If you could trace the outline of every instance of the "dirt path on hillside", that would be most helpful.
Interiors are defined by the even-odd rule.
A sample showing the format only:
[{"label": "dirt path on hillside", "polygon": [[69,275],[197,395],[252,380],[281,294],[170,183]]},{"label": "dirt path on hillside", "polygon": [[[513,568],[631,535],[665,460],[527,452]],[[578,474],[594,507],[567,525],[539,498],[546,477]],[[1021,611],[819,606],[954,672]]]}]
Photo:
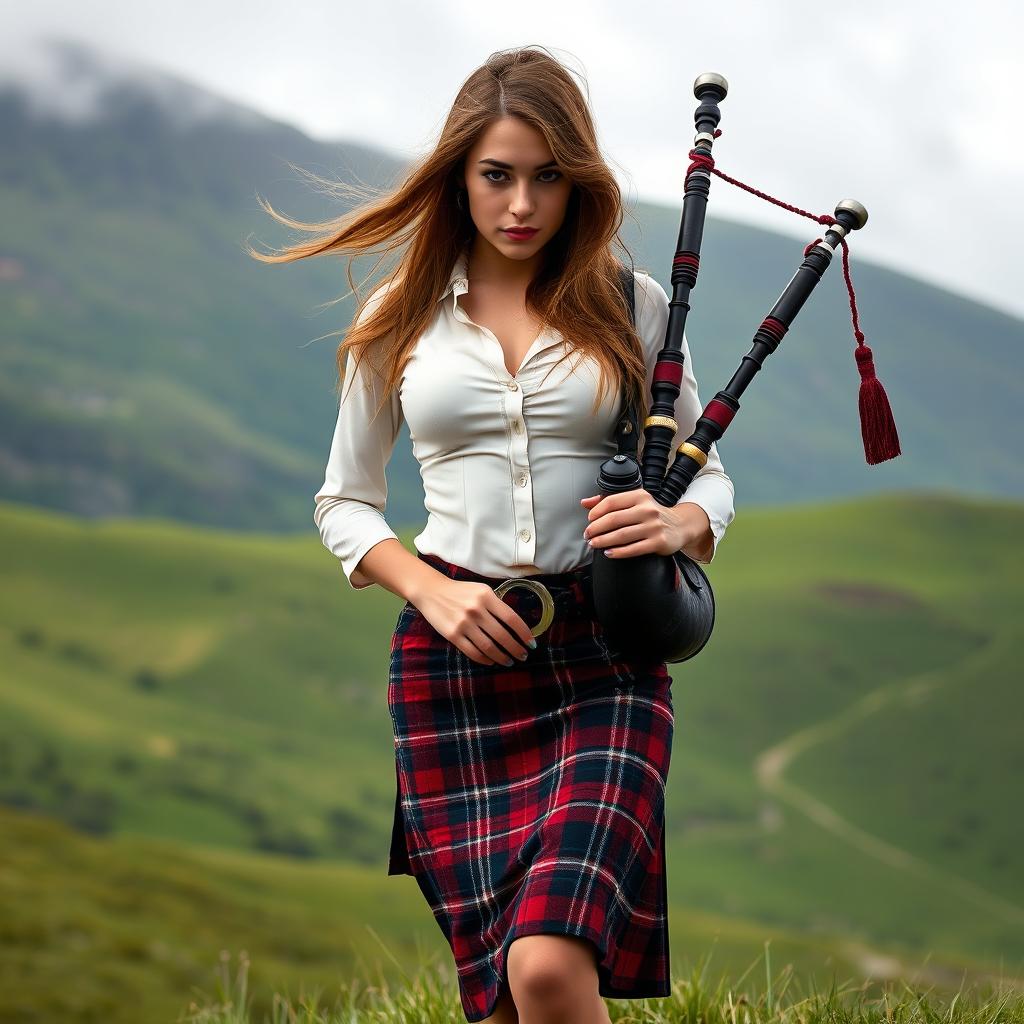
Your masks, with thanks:
[{"label": "dirt path on hillside", "polygon": [[[932,881],[945,893],[954,891],[980,909],[1014,925],[1024,925],[1024,908],[964,878],[939,868],[851,823],[818,798],[784,778],[785,767],[799,754],[841,733],[852,725],[899,701],[919,699],[947,681],[948,665],[945,670],[925,673],[875,689],[831,718],[802,729],[762,752],[754,761],[756,779],[763,790],[788,804],[831,833],[864,853],[891,867],[907,870]],[[1000,635],[960,663],[958,669],[973,675],[987,671],[992,661],[1012,643],[1012,638]],[[871,954],[884,958],[886,954]]]},{"label": "dirt path on hillside", "polygon": [[840,949],[858,968],[867,979],[879,981],[892,981],[903,980],[916,989],[926,985],[935,985],[950,989],[958,989],[962,986],[991,984],[997,992],[1024,994],[1024,979],[1013,979],[983,971],[974,971],[929,963],[906,963],[890,953],[875,950],[860,942],[849,941],[840,944]]}]

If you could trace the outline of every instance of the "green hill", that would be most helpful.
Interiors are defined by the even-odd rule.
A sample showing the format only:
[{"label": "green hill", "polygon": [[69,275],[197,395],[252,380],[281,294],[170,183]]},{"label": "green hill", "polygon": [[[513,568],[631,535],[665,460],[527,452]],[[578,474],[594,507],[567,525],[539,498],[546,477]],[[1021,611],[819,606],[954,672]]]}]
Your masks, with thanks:
[{"label": "green hill", "polygon": [[[380,872],[351,864],[299,862],[285,858],[138,838],[96,839],[30,813],[0,807],[0,1021],[125,1024],[178,1020],[192,1002],[205,1008],[216,1001],[222,972],[234,978],[246,960],[253,964],[248,982],[253,1022],[282,1018],[274,993],[292,998],[318,992],[329,1007],[343,990],[362,992],[375,984],[396,993],[430,970],[441,974],[450,1004],[459,1002],[450,953],[412,878],[382,878]],[[996,981],[983,966],[943,956],[929,958],[892,948],[881,951],[839,935],[810,933],[698,911],[676,903],[671,907],[673,980],[686,978],[704,959],[708,977],[748,978],[743,991],[763,991],[765,968],[755,963],[768,945],[772,978],[788,966],[799,977],[858,983],[865,977],[886,980],[898,969],[943,992],[954,992],[964,977],[982,984]]]},{"label": "green hill", "polygon": [[[251,111],[189,124],[141,87],[125,86],[101,117],[84,127],[37,119],[17,89],[0,90],[0,221],[0,499],[89,516],[154,517],[258,531],[308,531],[336,417],[334,349],[355,308],[346,295],[345,262],[335,258],[282,267],[263,266],[244,255],[244,242],[279,244],[288,236],[258,208],[256,194],[299,219],[324,219],[346,212],[346,204],[319,195],[288,167],[288,161],[320,174],[386,187],[403,172],[398,159],[350,143],[324,144]],[[795,503],[915,487],[1022,498],[1024,479],[1014,440],[1021,432],[1023,321],[858,258],[856,237],[851,244],[862,322],[894,410],[903,448],[901,458],[871,468],[864,463],[857,411],[858,384],[847,300],[839,267],[833,267],[744,398],[742,411],[719,446],[742,503]],[[688,332],[695,371],[705,402],[728,382],[748,350],[754,331],[800,263],[803,241],[715,217],[714,192],[729,185],[715,182]],[[623,237],[644,267],[666,286],[681,214],[679,207],[638,203],[623,224]],[[389,518],[396,527],[422,521],[422,488],[405,428],[389,472]],[[88,74],[89,53],[76,54],[77,74]],[[800,231],[800,223],[780,212],[780,224]],[[357,263],[357,282],[373,263],[365,258]],[[680,137],[680,172],[688,143]]]},{"label": "green hill", "polygon": [[[395,781],[386,691],[388,642],[401,602],[387,591],[352,592],[317,538],[244,535],[159,521],[87,521],[7,503],[0,507],[0,663],[0,804],[9,808],[0,836],[3,879],[4,961],[25,977],[89,969],[66,948],[68,931],[118,971],[161,972],[169,997],[203,972],[219,948],[246,948],[270,984],[346,970],[345,942],[366,946],[365,923],[405,951],[411,926],[436,943],[433,920],[406,881],[385,876]],[[801,507],[746,509],[731,527],[712,574],[720,609],[714,635],[698,659],[672,667],[676,730],[668,796],[669,880],[679,956],[698,956],[721,928],[737,963],[750,964],[766,935],[781,936],[810,970],[827,953],[857,971],[882,949],[983,970],[1019,966],[1024,949],[1024,820],[1009,810],[1019,804],[1020,636],[1022,506],[931,493],[886,496]],[[135,896],[117,880],[134,871]],[[68,961],[42,955],[55,942]]]}]

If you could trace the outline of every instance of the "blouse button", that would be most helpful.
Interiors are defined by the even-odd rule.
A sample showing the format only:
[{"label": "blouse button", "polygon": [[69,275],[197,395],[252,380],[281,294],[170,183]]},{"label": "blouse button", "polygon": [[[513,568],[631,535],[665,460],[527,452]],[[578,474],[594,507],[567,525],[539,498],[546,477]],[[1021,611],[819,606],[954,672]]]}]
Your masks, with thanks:
[{"label": "blouse button", "polygon": [[514,420],[512,425],[515,433],[521,432],[522,426],[519,420]]},{"label": "blouse button", "polygon": [[527,478],[526,474],[520,474],[518,478],[518,482],[520,486],[526,486],[527,482]]},{"label": "blouse button", "polygon": [[518,390],[518,384],[513,380],[506,383],[509,390],[514,391]]},{"label": "blouse button", "polygon": [[531,536],[531,532],[525,528],[524,530],[520,531],[520,536],[524,541],[528,541]]}]

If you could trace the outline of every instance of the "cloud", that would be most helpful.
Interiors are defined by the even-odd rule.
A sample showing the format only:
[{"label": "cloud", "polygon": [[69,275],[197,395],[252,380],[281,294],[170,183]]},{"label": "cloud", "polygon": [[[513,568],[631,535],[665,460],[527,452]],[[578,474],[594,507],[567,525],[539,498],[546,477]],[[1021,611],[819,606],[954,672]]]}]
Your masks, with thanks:
[{"label": "cloud", "polygon": [[[705,9],[666,0],[622,6],[605,0],[553,4],[522,0],[513,7],[444,0],[427,6],[389,0],[361,7],[357,18],[343,5],[314,2],[286,9],[269,1],[138,5],[125,0],[96,0],[89,4],[43,0],[7,11],[0,65],[20,47],[19,37],[54,29],[179,75],[323,139],[363,141],[412,158],[434,142],[461,81],[494,50],[530,43],[542,43],[585,77],[602,147],[629,192],[678,206],[693,132],[692,80],[703,70],[718,70],[731,81],[715,158],[725,171],[805,208],[826,213],[840,197],[859,198],[872,216],[852,250],[1024,315],[1014,253],[1022,216],[1016,197],[1024,170],[1018,113],[1024,91],[1017,50],[1024,18],[1019,8],[987,0],[964,5],[914,0],[897,5],[871,0],[843,8],[802,0],[770,4],[722,0]],[[711,197],[714,211],[803,236],[814,226],[717,181]]]}]

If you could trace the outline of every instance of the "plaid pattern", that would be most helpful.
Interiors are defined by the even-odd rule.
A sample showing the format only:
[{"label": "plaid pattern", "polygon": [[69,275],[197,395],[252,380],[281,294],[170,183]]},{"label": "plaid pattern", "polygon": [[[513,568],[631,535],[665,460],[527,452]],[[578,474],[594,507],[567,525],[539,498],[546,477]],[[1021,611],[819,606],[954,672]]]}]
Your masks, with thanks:
[{"label": "plaid pattern", "polygon": [[[479,665],[438,633],[411,602],[402,608],[392,640],[388,702],[394,728],[396,760],[396,805],[388,874],[412,874],[453,951],[466,1021],[480,1021],[495,1011],[509,944],[518,936],[542,932],[587,938],[596,946],[600,993],[606,997],[638,999],[670,994],[664,825],[664,801],[674,722],[667,663],[627,661],[607,646],[591,602],[589,565],[570,572],[532,576],[550,589],[556,617],[524,661],[509,667]],[[518,587],[502,597],[532,626],[540,617],[539,599]],[[430,554],[418,556],[453,579],[500,583]]]}]

